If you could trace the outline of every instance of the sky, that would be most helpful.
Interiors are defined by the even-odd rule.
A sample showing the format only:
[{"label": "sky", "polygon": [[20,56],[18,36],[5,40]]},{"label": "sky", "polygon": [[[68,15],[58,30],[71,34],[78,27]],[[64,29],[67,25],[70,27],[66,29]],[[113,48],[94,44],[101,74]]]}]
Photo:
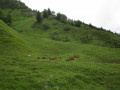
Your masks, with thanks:
[{"label": "sky", "polygon": [[117,33],[120,33],[120,0],[20,0],[23,2],[29,7],[32,9],[39,10],[39,11],[43,11],[45,9],[49,8],[57,13],[59,12],[66,15],[69,18],[75,20],[79,20],[88,24],[90,23],[95,26],[100,27],[102,27],[108,30],[110,30]]}]

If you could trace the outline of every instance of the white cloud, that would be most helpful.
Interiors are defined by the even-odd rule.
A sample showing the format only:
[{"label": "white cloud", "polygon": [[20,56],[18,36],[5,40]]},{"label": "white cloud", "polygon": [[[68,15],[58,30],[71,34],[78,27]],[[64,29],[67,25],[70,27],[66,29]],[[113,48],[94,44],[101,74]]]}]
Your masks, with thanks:
[{"label": "white cloud", "polygon": [[55,11],[56,12],[60,12],[68,16],[68,18],[75,19],[75,20],[78,19],[85,22],[86,23],[91,23],[96,26],[100,27],[102,26],[103,28],[113,30],[111,31],[120,33],[120,7],[119,3],[120,5],[120,0],[20,0],[26,3],[30,8],[35,9],[42,11],[44,10],[42,9],[45,9],[50,8],[50,9]]}]

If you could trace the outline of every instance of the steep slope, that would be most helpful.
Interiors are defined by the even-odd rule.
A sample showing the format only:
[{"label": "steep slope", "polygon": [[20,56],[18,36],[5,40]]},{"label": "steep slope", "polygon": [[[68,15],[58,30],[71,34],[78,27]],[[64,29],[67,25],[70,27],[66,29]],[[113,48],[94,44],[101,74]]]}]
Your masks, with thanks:
[{"label": "steep slope", "polygon": [[21,38],[19,34],[7,25],[2,21],[0,19],[0,56],[5,55],[3,56],[16,55],[18,53],[26,52],[29,51],[28,47],[24,40]]}]

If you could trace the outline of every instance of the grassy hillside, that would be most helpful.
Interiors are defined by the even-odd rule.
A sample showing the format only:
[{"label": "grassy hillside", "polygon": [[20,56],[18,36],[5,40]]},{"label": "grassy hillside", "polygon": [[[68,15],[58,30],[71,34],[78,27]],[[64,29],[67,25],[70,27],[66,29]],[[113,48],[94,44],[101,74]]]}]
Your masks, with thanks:
[{"label": "grassy hillside", "polygon": [[[88,31],[83,28],[78,28],[70,25],[64,24],[55,19],[54,16],[51,16],[46,19],[43,19],[42,23],[36,23],[36,18],[32,12],[27,11],[28,15],[23,13],[23,11],[19,10],[12,10],[11,15],[13,19],[12,26],[13,30],[0,20],[0,30],[2,33],[0,31],[0,44],[2,47],[0,51],[5,51],[5,53],[0,52],[0,54],[3,54],[2,59],[0,59],[0,89],[4,90],[7,89],[18,89],[23,90],[30,89],[30,90],[34,89],[38,89],[42,90],[46,89],[51,90],[77,90],[81,89],[86,90],[120,90],[120,64],[119,66],[120,60],[120,48],[110,48],[109,46],[103,47],[105,45],[100,45],[100,43],[104,43],[105,40],[100,39],[98,40],[100,33],[106,33],[103,31],[99,31],[98,36],[96,30],[92,29]],[[84,39],[85,34],[89,35],[94,39],[89,42],[82,42],[82,38]],[[66,61],[67,58],[71,57],[77,53],[80,57],[72,61]],[[57,57],[61,57],[61,59],[53,60],[45,59],[41,59],[42,57],[52,58]],[[46,23],[49,27],[47,30],[44,26]],[[32,51],[28,51],[27,46],[29,46]],[[6,13],[10,11],[9,10],[4,10]],[[33,16],[29,16],[31,12]],[[110,32],[106,32],[107,35]],[[10,55],[12,50],[12,56]],[[30,54],[32,56],[27,56]],[[40,59],[36,59],[39,57]]]},{"label": "grassy hillside", "polygon": [[24,41],[16,31],[15,31],[7,25],[2,21],[0,19],[0,52],[5,53],[3,52],[11,53],[13,50],[13,53],[16,49],[17,51],[21,50],[22,51],[24,49],[26,49],[27,51],[28,47]]}]

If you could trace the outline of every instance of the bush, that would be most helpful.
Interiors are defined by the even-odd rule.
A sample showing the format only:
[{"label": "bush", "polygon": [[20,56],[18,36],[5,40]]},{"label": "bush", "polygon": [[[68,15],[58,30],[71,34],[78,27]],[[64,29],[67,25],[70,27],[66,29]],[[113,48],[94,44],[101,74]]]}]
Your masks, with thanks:
[{"label": "bush", "polygon": [[65,37],[63,41],[64,42],[69,42],[70,41],[68,37]]},{"label": "bush", "polygon": [[93,40],[92,36],[88,34],[84,34],[83,37],[80,38],[81,42],[84,43],[88,43]]},{"label": "bush", "polygon": [[70,29],[71,28],[68,27],[64,28],[64,31],[69,31]]},{"label": "bush", "polygon": [[56,19],[63,23],[66,23],[67,19],[67,16],[63,14],[59,13],[57,13]]},{"label": "bush", "polygon": [[48,30],[50,27],[48,23],[43,23],[43,26],[44,30]]},{"label": "bush", "polygon": [[0,19],[6,23],[8,25],[10,25],[12,22],[12,18],[10,14],[9,13],[6,17],[4,14],[1,8],[0,11]]},{"label": "bush", "polygon": [[57,32],[52,33],[50,34],[50,38],[53,40],[61,41],[61,37],[60,39]]},{"label": "bush", "polygon": [[74,25],[77,27],[80,27],[82,23],[81,21],[77,20],[78,21],[74,21]]}]

